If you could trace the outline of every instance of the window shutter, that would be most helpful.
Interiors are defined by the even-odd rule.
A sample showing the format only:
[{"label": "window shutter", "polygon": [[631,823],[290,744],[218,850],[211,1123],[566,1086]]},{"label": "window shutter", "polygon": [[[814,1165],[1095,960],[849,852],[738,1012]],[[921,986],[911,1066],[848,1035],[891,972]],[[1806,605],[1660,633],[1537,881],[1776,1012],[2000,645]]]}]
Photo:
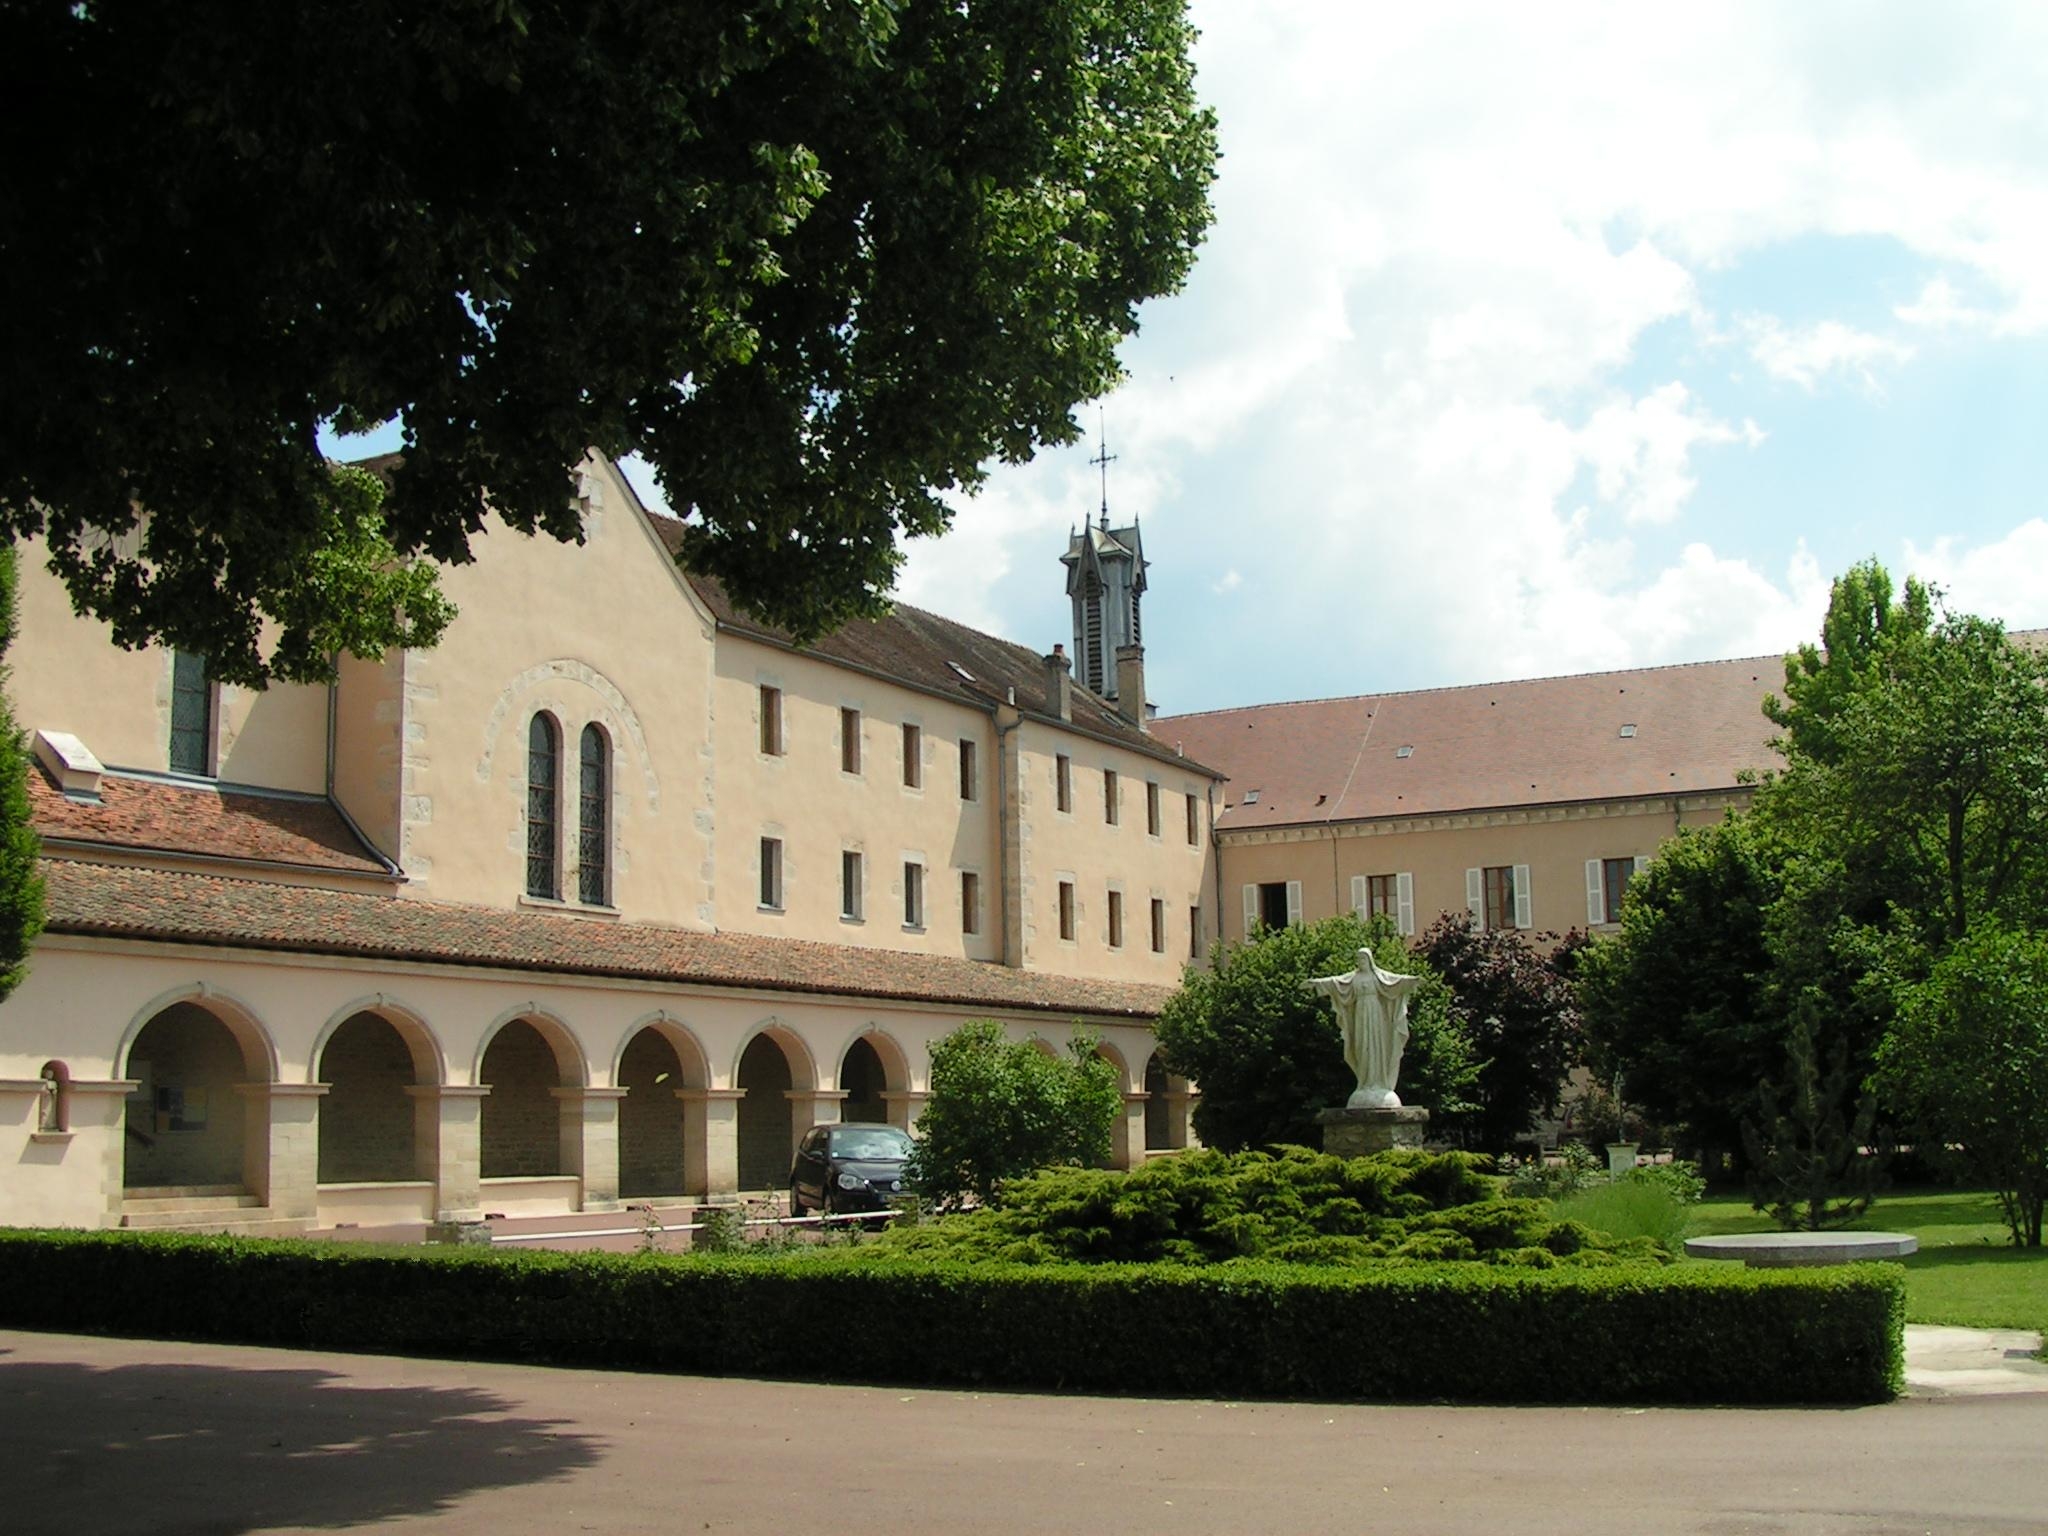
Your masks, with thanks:
[{"label": "window shutter", "polygon": [[1367,877],[1355,874],[1351,879],[1351,907],[1354,914],[1361,918],[1366,917],[1367,899]]},{"label": "window shutter", "polygon": [[1518,929],[1532,928],[1532,896],[1529,865],[1514,865],[1514,922]]},{"label": "window shutter", "polygon": [[1633,859],[1633,870],[1635,874],[1639,875],[1646,871],[1652,861],[1652,856],[1642,855],[1636,855]]},{"label": "window shutter", "polygon": [[1603,860],[1589,858],[1585,863],[1586,878],[1587,918],[1589,925],[1606,922]]},{"label": "window shutter", "polygon": [[1411,936],[1415,933],[1414,884],[1412,873],[1403,872],[1396,875],[1397,911],[1398,930],[1404,936]]},{"label": "window shutter", "polygon": [[1300,926],[1303,920],[1302,882],[1290,880],[1286,883],[1287,921],[1289,926]]},{"label": "window shutter", "polygon": [[1243,933],[1248,941],[1257,927],[1259,919],[1259,892],[1257,884],[1245,884],[1243,888]]},{"label": "window shutter", "polygon": [[1485,916],[1484,877],[1481,868],[1468,868],[1465,873],[1466,899],[1468,912],[1475,926],[1484,927]]}]

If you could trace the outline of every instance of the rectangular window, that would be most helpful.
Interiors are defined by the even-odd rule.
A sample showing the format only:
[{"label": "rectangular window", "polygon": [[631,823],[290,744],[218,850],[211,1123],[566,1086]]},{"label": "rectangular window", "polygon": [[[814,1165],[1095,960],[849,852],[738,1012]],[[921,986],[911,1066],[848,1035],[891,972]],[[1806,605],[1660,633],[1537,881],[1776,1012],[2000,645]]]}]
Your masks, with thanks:
[{"label": "rectangular window", "polygon": [[1120,949],[1123,945],[1123,896],[1121,892],[1112,889],[1107,894],[1107,908],[1108,942],[1110,949]]},{"label": "rectangular window", "polygon": [[902,782],[905,787],[921,788],[921,728],[915,724],[905,723],[902,727],[902,747],[903,753]]},{"label": "rectangular window", "polygon": [[1161,834],[1161,794],[1159,785],[1154,782],[1146,782],[1146,803],[1147,831],[1150,836],[1158,838]]},{"label": "rectangular window", "polygon": [[782,692],[779,688],[764,684],[759,686],[759,750],[764,756],[783,756],[784,748],[782,713]]},{"label": "rectangular window", "polygon": [[840,713],[841,772],[858,776],[862,770],[861,747],[861,713],[857,709],[842,707]]},{"label": "rectangular window", "polygon": [[780,839],[765,836],[760,839],[759,852],[759,907],[770,910],[782,910],[783,903],[782,843]]},{"label": "rectangular window", "polygon": [[1483,922],[1487,929],[1502,929],[1515,927],[1515,887],[1513,866],[1494,866],[1483,869]]},{"label": "rectangular window", "polygon": [[1165,903],[1162,899],[1153,898],[1150,903],[1151,950],[1155,953],[1164,953],[1166,948],[1166,926]]},{"label": "rectangular window", "polygon": [[1191,794],[1185,797],[1186,840],[1189,846],[1197,846],[1199,839],[1199,809],[1197,799]]},{"label": "rectangular window", "polygon": [[924,868],[921,863],[906,860],[903,866],[903,890],[904,908],[903,923],[906,928],[922,928],[924,924]]},{"label": "rectangular window", "polygon": [[962,932],[966,935],[977,935],[980,931],[979,890],[979,878],[976,872],[966,871],[961,873],[961,896]]},{"label": "rectangular window", "polygon": [[1055,759],[1056,807],[1059,812],[1070,813],[1072,809],[1072,785],[1071,758],[1064,754],[1058,754]]},{"label": "rectangular window", "polygon": [[1365,910],[1361,915],[1371,918],[1383,916],[1393,918],[1398,916],[1397,876],[1392,874],[1366,876],[1367,888],[1367,900]]},{"label": "rectangular window", "polygon": [[1118,775],[1115,770],[1105,769],[1103,774],[1104,790],[1104,815],[1106,824],[1118,825],[1120,812],[1120,795]]},{"label": "rectangular window", "polygon": [[1189,931],[1190,937],[1189,954],[1190,958],[1199,960],[1203,955],[1202,910],[1199,905],[1190,905],[1189,910]]},{"label": "rectangular window", "polygon": [[173,653],[169,768],[173,772],[205,776],[211,772],[212,726],[212,689],[206,675],[204,658],[180,651]]},{"label": "rectangular window", "polygon": [[1289,911],[1287,881],[1264,883],[1258,886],[1258,920],[1265,928],[1277,930],[1288,926]]},{"label": "rectangular window", "polygon": [[1075,888],[1072,881],[1063,880],[1058,883],[1058,915],[1059,935],[1062,940],[1071,942],[1075,939],[1076,929]]},{"label": "rectangular window", "polygon": [[860,852],[845,849],[842,853],[841,885],[842,889],[841,917],[850,920],[860,920],[863,915],[863,858]]},{"label": "rectangular window", "polygon": [[962,738],[959,743],[959,793],[962,801],[971,802],[978,799],[978,772],[977,749],[974,741]]},{"label": "rectangular window", "polygon": [[1618,923],[1621,919],[1622,902],[1627,885],[1644,862],[1632,857],[1587,861],[1588,885],[1588,922],[1593,923]]}]

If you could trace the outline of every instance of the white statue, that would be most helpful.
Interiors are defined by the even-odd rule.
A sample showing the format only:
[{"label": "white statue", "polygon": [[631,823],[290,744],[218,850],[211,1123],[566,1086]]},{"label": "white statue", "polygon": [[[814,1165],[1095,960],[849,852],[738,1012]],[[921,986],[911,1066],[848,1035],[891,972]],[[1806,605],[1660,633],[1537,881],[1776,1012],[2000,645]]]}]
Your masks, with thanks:
[{"label": "white statue", "polygon": [[1409,997],[1421,978],[1413,975],[1399,975],[1379,969],[1369,948],[1357,950],[1357,968],[1354,973],[1310,979],[1307,987],[1332,999],[1343,1039],[1345,1060],[1355,1073],[1358,1085],[1347,1102],[1347,1108],[1394,1108],[1402,1106],[1395,1088],[1409,1031]]}]

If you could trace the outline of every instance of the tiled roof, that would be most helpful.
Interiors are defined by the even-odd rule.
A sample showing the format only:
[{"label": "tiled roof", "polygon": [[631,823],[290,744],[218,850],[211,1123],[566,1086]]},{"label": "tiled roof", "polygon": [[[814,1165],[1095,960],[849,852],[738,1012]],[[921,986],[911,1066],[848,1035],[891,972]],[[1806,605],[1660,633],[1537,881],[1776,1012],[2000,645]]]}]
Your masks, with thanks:
[{"label": "tiled roof", "polygon": [[[1017,707],[1043,718],[1054,717],[1044,658],[1022,645],[992,636],[926,610],[900,603],[880,620],[855,620],[803,649],[808,653],[969,701],[985,709],[987,699],[1014,696]],[[1137,730],[1108,703],[1077,682],[1072,689],[1072,723],[1082,730],[1153,757],[1168,760],[1208,776],[1217,776],[1198,762],[1184,762],[1170,741]],[[786,646],[793,644],[787,634],[740,609],[716,580],[686,571],[684,575],[721,627]],[[671,519],[654,517],[653,524],[673,550],[680,526]]]},{"label": "tiled roof", "polygon": [[51,932],[313,954],[661,981],[679,985],[851,996],[1096,1017],[1152,1018],[1173,992],[1166,986],[1065,977],[963,959],[727,933],[711,934],[542,912],[497,910],[366,893],[328,890],[124,865],[45,858],[48,928]]},{"label": "tiled roof", "polygon": [[1218,821],[1223,831],[1729,789],[1743,769],[1765,770],[1778,762],[1769,745],[1777,731],[1761,713],[1762,698],[1783,688],[1783,658],[1775,656],[1254,707],[1157,719],[1154,734],[1229,774],[1228,810]]},{"label": "tiled roof", "polygon": [[361,841],[330,801],[321,797],[284,794],[197,782],[190,784],[104,773],[99,782],[100,804],[69,800],[39,771],[28,774],[34,827],[45,840],[70,840],[116,848],[303,867],[394,878],[396,874]]}]

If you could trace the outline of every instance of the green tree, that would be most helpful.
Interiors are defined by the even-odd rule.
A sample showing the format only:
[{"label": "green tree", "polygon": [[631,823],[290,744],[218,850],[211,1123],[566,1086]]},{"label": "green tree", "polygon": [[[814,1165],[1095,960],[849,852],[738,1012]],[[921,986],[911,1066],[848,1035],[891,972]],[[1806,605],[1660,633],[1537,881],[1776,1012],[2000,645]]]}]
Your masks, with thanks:
[{"label": "green tree", "polygon": [[998,1022],[977,1019],[964,1024],[931,1047],[930,1097],[919,1117],[907,1176],[919,1194],[943,1206],[993,1199],[1003,1182],[1049,1166],[1098,1164],[1108,1159],[1114,1122],[1124,1109],[1115,1069],[1095,1053],[1095,1040],[1077,1029],[1063,1058],[1050,1055],[1033,1042],[1010,1042]]},{"label": "green tree", "polygon": [[4,1000],[25,977],[29,950],[44,925],[43,888],[37,866],[39,843],[32,828],[27,779],[30,769],[24,739],[4,690],[9,676],[4,659],[17,633],[16,585],[18,560],[12,546],[0,541],[0,1000]]},{"label": "green tree", "polygon": [[1997,1190],[2015,1245],[2038,1247],[2042,1244],[2044,1202],[2048,1202],[2048,934],[2016,929],[1985,918],[1948,950],[1925,980],[1902,987],[1895,1024],[1878,1051],[1878,1084],[1913,1116],[1921,1131],[1920,1145],[1929,1157],[1965,1178],[1988,1183]]},{"label": "green tree", "polygon": [[1191,971],[1161,1013],[1156,1033],[1170,1070],[1191,1078],[1202,1090],[1193,1123],[1204,1144],[1227,1151],[1284,1144],[1320,1146],[1316,1112],[1343,1105],[1356,1086],[1329,1001],[1308,990],[1308,979],[1352,971],[1359,947],[1370,947],[1384,969],[1424,975],[1410,1002],[1411,1033],[1398,1082],[1402,1102],[1428,1108],[1436,1126],[1452,1124],[1470,1112],[1477,1071],[1470,1043],[1449,1016],[1449,989],[1404,943],[1383,918],[1372,925],[1344,914],[1310,925],[1262,931],[1242,946],[1216,946],[1210,970]]},{"label": "green tree", "polygon": [[1621,1076],[1628,1103],[1654,1120],[1682,1125],[1706,1168],[1717,1168],[1722,1154],[1739,1155],[1758,1084],[1777,1072],[1783,1059],[1785,1023],[1771,989],[1775,963],[1768,944],[1769,917],[1782,891],[1784,852],[1752,817],[1733,815],[1714,827],[1682,830],[1630,884],[1617,934],[1596,939],[1578,959],[1578,983],[1590,1064],[1604,1081]]},{"label": "green tree", "polygon": [[1816,1231],[1844,1224],[1863,1215],[1875,1200],[1881,1173],[1880,1163],[1866,1151],[1876,1114],[1876,1097],[1859,1089],[1860,1074],[1852,1074],[1848,1042],[1838,1039],[1833,1043],[1823,1072],[1812,1009],[1801,1009],[1793,1019],[1787,1043],[1785,1074],[1779,1082],[1765,1084],[1758,1092],[1758,1117],[1744,1126],[1752,1204],[1784,1228]]},{"label": "green tree", "polygon": [[1928,587],[1910,577],[1896,595],[1886,569],[1873,558],[1859,563],[1834,581],[1819,645],[1805,644],[1785,659],[1785,698],[1766,697],[1765,715],[1785,731],[1780,750],[1828,763],[1839,755],[1834,722],[1851,700],[1908,667],[1934,623],[1933,595]]},{"label": "green tree", "polygon": [[21,138],[0,179],[0,283],[17,296],[1,361],[0,533],[44,535],[75,600],[131,643],[153,637],[202,654],[225,682],[320,674],[326,657],[313,637],[266,652],[267,637],[366,629],[372,645],[398,642],[348,582],[326,592],[305,581],[336,534],[320,424],[358,432],[399,417],[406,436],[382,530],[398,552],[461,562],[490,509],[515,529],[577,539],[569,473],[586,452],[645,455],[688,528],[685,560],[801,639],[884,606],[901,537],[935,533],[949,521],[946,496],[1077,432],[1071,408],[1112,388],[1140,300],[1178,288],[1209,220],[1215,121],[1195,103],[1184,0],[783,0],[776,5],[678,4],[671,0],[417,0],[413,4],[249,5],[236,0],[14,0],[0,9],[0,77],[8,100],[63,102],[63,132]]},{"label": "green tree", "polygon": [[[1420,937],[1416,951],[1451,988],[1450,1020],[1471,1043],[1478,1065],[1473,1135],[1482,1149],[1501,1154],[1527,1133],[1538,1114],[1555,1114],[1566,1079],[1582,1057],[1582,1037],[1576,987],[1542,945],[1552,945],[1556,935],[1539,935],[1535,944],[1516,929],[1481,929],[1463,912],[1442,914]],[[1581,942],[1575,939],[1563,947],[1564,965],[1573,964]]]}]

